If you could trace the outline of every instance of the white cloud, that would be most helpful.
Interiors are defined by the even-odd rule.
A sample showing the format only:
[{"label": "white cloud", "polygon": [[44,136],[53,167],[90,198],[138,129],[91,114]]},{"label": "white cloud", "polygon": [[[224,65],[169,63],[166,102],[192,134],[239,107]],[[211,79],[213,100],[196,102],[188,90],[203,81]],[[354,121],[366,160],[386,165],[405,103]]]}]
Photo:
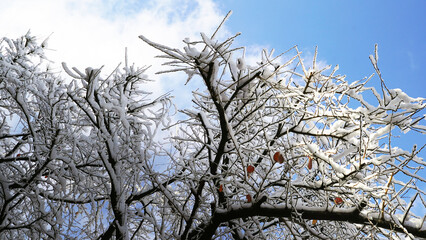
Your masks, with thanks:
[{"label": "white cloud", "polygon": [[[151,79],[160,79],[153,73],[160,70],[162,60],[153,58],[160,53],[146,44],[137,37],[141,34],[154,41],[173,47],[182,47],[182,40],[186,37],[194,38],[199,36],[199,32],[212,33],[224,16],[218,9],[212,0],[155,0],[143,1],[128,0],[124,1],[114,0],[20,0],[11,1],[7,0],[0,0],[0,37],[16,38],[24,34],[29,30],[41,40],[51,35],[48,48],[53,50],[46,53],[48,58],[54,61],[54,66],[57,71],[61,71],[60,63],[64,61],[70,66],[74,66],[83,69],[90,66],[95,68],[105,65],[105,76],[116,67],[118,63],[124,62],[124,48],[128,47],[129,63],[135,62],[137,66],[150,65],[154,66],[148,72]],[[160,91],[161,87],[158,81],[153,86],[154,91]]]}]

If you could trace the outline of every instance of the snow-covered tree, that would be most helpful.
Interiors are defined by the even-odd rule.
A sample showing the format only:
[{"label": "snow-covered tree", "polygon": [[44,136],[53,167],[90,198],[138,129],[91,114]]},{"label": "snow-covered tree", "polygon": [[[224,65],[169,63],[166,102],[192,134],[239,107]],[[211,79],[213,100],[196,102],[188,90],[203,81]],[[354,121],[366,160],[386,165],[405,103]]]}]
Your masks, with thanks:
[{"label": "snow-covered tree", "polygon": [[[244,48],[232,46],[236,35],[224,40],[218,40],[214,33],[212,37],[202,33],[198,40],[185,39],[186,46],[181,50],[155,43],[142,36],[142,40],[161,51],[171,67],[163,72],[183,71],[188,74],[188,81],[197,81],[201,88],[193,93],[193,107],[181,111],[184,115],[174,125],[166,121],[171,102],[167,95],[151,100],[145,84],[144,68],[138,69],[126,63],[110,74],[105,74],[99,69],[88,68],[84,71],[62,64],[69,78],[65,79],[45,68],[43,50],[47,42],[38,45],[30,33],[16,40],[2,39],[0,48],[0,239],[212,239],[318,239],[411,238],[426,237],[426,217],[413,210],[415,204],[426,207],[424,169],[426,162],[416,155],[424,148],[423,142],[407,151],[394,145],[394,136],[399,130],[426,133],[422,113],[426,106],[425,98],[412,98],[399,89],[388,89],[382,79],[377,63],[377,50],[370,58],[381,84],[380,91],[366,85],[371,78],[350,83],[328,66],[318,65],[316,50],[312,64],[305,62],[296,46],[278,57],[264,49],[258,63],[248,62],[244,55]],[[166,144],[159,142],[155,135],[161,129],[170,129],[170,141]],[[170,163],[161,173],[157,161]]]},{"label": "snow-covered tree", "polygon": [[219,238],[226,239],[301,239],[316,238],[323,239],[406,238],[426,237],[426,216],[418,216],[412,210],[414,204],[426,206],[424,186],[426,162],[417,156],[424,143],[407,151],[393,145],[395,130],[426,132],[426,128],[419,123],[424,117],[419,114],[426,106],[425,98],[412,98],[399,89],[388,89],[382,79],[377,63],[377,49],[370,59],[381,83],[380,91],[366,85],[370,78],[350,83],[329,66],[320,67],[317,63],[317,50],[310,68],[295,46],[283,55],[273,56],[273,52],[263,51],[258,63],[250,66],[244,57],[244,48],[233,47],[233,41],[238,34],[222,41],[202,33],[200,39],[192,41],[185,39],[186,45],[183,50],[171,48],[153,42],[143,36],[139,38],[164,53],[161,57],[171,60],[165,63],[172,68],[164,72],[183,71],[189,75],[188,81],[199,81],[205,87],[193,93],[193,107],[182,111],[187,117],[179,122],[179,133],[172,138],[176,151],[172,156],[172,165],[179,174],[176,181],[163,190],[166,200],[161,210],[168,216],[160,215],[157,220],[158,228],[166,230],[155,235],[160,238],[201,239]]},{"label": "snow-covered tree", "polygon": [[0,154],[0,239],[62,239],[78,238],[95,239],[100,236],[105,239],[110,239],[114,235],[118,239],[128,239],[131,232],[144,222],[129,204],[138,200],[138,193],[156,183],[157,177],[153,168],[158,146],[153,140],[156,133],[163,123],[170,104],[166,95],[149,101],[149,93],[144,87],[143,82],[147,80],[144,74],[145,70],[126,65],[103,78],[100,69],[87,68],[82,72],[75,68],[71,70],[63,63],[64,70],[73,78],[69,80],[62,80],[50,71],[42,70],[45,62],[37,60],[44,58],[43,49],[46,42],[37,46],[35,38],[28,34],[16,40],[2,39],[0,61],[0,105],[1,111]]}]

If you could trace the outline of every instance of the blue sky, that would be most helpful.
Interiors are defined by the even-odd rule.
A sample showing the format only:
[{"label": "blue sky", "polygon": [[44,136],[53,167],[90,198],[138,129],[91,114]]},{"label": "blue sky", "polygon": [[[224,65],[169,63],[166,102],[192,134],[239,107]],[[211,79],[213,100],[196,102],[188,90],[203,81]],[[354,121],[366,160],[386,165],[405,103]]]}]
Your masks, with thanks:
[{"label": "blue sky", "polygon": [[348,79],[356,80],[366,76],[374,71],[368,58],[369,54],[373,54],[375,42],[379,45],[379,65],[384,77],[390,88],[401,88],[411,96],[426,97],[426,79],[423,69],[426,63],[426,1],[337,1],[282,1],[276,0],[266,1],[262,4],[253,0],[231,0],[227,1],[217,1],[224,12],[233,9],[233,14],[227,25],[232,31],[239,31],[243,33],[239,40],[244,44],[248,45],[253,44],[268,45],[281,52],[296,44],[304,51],[313,51],[316,45],[319,49],[319,57],[332,65],[339,64],[341,73],[347,74]]}]

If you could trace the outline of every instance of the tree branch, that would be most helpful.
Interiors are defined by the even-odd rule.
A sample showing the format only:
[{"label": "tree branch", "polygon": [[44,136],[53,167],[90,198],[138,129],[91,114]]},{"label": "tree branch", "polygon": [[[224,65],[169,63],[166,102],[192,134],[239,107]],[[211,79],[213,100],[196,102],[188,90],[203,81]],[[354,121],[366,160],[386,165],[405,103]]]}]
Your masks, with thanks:
[{"label": "tree branch", "polygon": [[267,204],[246,204],[240,207],[234,207],[229,210],[223,209],[217,209],[210,221],[202,223],[192,231],[189,233],[189,239],[210,239],[214,234],[220,224],[234,219],[258,216],[263,217],[288,218],[292,216],[297,215],[304,219],[311,219],[333,221],[342,221],[359,224],[369,225],[396,231],[404,233],[404,228],[410,233],[417,237],[426,238],[426,229],[422,228],[417,228],[409,224],[401,223],[402,228],[392,222],[390,216],[380,219],[361,212],[362,209],[367,205],[363,201],[359,206],[345,209],[339,208],[313,207],[299,206],[295,207],[287,206],[274,206]]}]

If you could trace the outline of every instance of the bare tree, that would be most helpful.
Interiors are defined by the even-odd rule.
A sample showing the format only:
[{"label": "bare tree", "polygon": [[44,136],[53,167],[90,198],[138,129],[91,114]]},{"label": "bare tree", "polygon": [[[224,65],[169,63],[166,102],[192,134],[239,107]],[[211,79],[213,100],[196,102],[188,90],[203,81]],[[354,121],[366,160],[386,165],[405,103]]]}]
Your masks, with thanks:
[{"label": "bare tree", "polygon": [[[411,98],[399,89],[388,89],[382,79],[377,63],[377,51],[370,58],[381,83],[380,92],[365,84],[371,79],[349,83],[332,68],[316,64],[316,50],[312,65],[308,68],[296,46],[278,57],[264,49],[260,63],[249,65],[244,56],[244,48],[231,46],[237,35],[218,41],[214,33],[211,37],[204,34],[196,41],[185,40],[186,45],[182,51],[155,43],[142,36],[142,40],[163,52],[171,69],[163,72],[185,71],[189,80],[202,82],[204,88],[193,93],[193,108],[180,111],[186,116],[173,125],[166,121],[171,102],[167,95],[152,100],[143,82],[147,80],[143,70],[125,64],[104,77],[101,69],[88,68],[83,71],[63,65],[71,80],[63,79],[37,62],[43,58],[44,41],[40,46],[30,34],[16,40],[3,38],[0,47],[0,239],[62,238],[67,239],[266,239],[409,238],[426,237],[425,217],[412,210],[414,205],[426,206],[425,193],[422,189],[425,162],[418,155],[425,145],[406,151],[393,145],[393,135],[397,129],[426,133],[421,114],[426,105],[424,98]],[[167,144],[163,144],[154,136],[162,128],[175,130]],[[156,166],[157,160],[170,162],[167,169],[161,172]]]}]

